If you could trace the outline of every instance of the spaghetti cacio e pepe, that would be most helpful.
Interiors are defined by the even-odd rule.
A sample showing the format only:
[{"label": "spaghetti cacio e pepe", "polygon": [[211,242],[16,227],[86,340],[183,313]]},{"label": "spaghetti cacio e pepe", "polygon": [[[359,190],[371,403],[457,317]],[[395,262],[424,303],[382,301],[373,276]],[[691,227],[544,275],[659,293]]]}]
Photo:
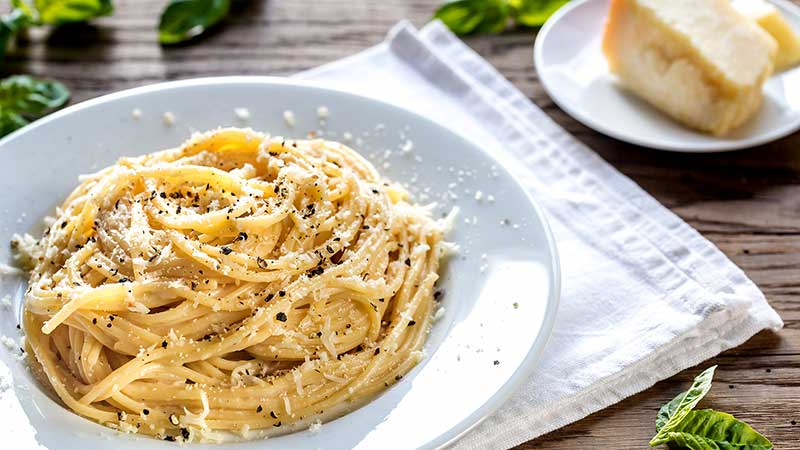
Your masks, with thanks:
[{"label": "spaghetti cacio e pepe", "polygon": [[375,395],[402,377],[422,358],[421,349],[430,327],[439,259],[443,255],[445,222],[433,220],[428,209],[409,203],[404,189],[381,178],[372,165],[351,149],[339,143],[321,140],[284,140],[243,129],[222,129],[195,136],[180,147],[122,160],[85,179],[65,201],[40,240],[22,239],[16,243],[33,264],[25,300],[24,325],[34,368],[70,410],[113,428],[174,440],[213,439],[218,431],[278,430],[313,417],[325,417]]}]

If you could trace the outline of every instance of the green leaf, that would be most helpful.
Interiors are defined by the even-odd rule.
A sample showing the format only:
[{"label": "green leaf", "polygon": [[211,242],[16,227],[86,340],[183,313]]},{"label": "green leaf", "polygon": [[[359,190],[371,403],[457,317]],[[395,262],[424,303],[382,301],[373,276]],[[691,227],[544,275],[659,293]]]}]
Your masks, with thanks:
[{"label": "green leaf", "polygon": [[0,137],[4,136],[30,123],[24,118],[18,114],[11,112],[7,112],[3,110],[0,110]]},{"label": "green leaf", "polygon": [[41,80],[25,75],[15,75],[0,81],[0,136],[5,135],[27,124],[29,119],[35,119],[48,112],[63,105],[69,99],[69,91],[60,83],[53,81]]},{"label": "green leaf", "polygon": [[34,23],[38,21],[38,14],[31,4],[30,5],[29,0],[11,0],[11,3],[14,8],[15,9],[19,10],[30,19],[31,22]]},{"label": "green leaf", "polygon": [[[662,411],[659,411],[659,415],[662,419],[662,425],[650,442],[650,446],[656,446],[668,442],[666,435],[677,427],[684,418],[710,390],[714,372],[717,366],[712,366],[704,371],[695,378],[693,383],[689,390],[679,395],[680,401],[673,407],[671,411],[666,410],[662,418]],[[657,428],[659,422],[657,417]],[[674,398],[670,403],[675,402]],[[667,419],[665,424],[663,419]]]},{"label": "green leaf", "polygon": [[15,9],[10,12],[0,16],[0,61],[4,60],[5,53],[9,44],[18,31],[30,23],[30,19],[23,10]]},{"label": "green leaf", "polygon": [[687,392],[683,392],[679,394],[669,402],[662,406],[659,411],[656,418],[656,432],[659,432],[674,414],[679,404],[682,400],[686,393]]},{"label": "green leaf", "polygon": [[773,448],[772,442],[744,422],[729,414],[708,409],[695,411],[692,410],[710,389],[716,365],[698,374],[689,390],[680,394],[661,407],[656,418],[656,435],[650,442],[651,447],[667,443],[671,449],[677,448],[693,450],[768,450]]},{"label": "green leaf", "polygon": [[511,13],[517,23],[531,27],[538,27],[543,25],[550,16],[570,0],[508,0],[511,7]]},{"label": "green leaf", "polygon": [[53,25],[60,25],[68,23],[83,22],[93,18],[111,14],[113,11],[113,5],[111,0],[34,0],[34,5],[35,9],[38,13],[38,18],[41,23]]},{"label": "green leaf", "polygon": [[199,35],[226,17],[230,9],[231,0],[171,0],[161,15],[159,26],[159,41],[163,44],[173,44],[189,40]]},{"label": "green leaf", "polygon": [[446,3],[438,8],[433,17],[439,19],[455,33],[459,35],[469,34],[474,32],[483,33],[496,33],[502,31],[507,25],[510,11],[507,0],[457,0]]},{"label": "green leaf", "polygon": [[666,434],[667,441],[692,450],[768,450],[773,448],[772,442],[748,425],[729,414],[708,409],[695,411],[690,411],[679,424]]},{"label": "green leaf", "polygon": [[57,108],[65,103],[69,97],[69,91],[60,83],[53,81],[41,80],[25,75],[15,75],[0,81],[0,108],[28,115],[39,115],[49,109]]}]

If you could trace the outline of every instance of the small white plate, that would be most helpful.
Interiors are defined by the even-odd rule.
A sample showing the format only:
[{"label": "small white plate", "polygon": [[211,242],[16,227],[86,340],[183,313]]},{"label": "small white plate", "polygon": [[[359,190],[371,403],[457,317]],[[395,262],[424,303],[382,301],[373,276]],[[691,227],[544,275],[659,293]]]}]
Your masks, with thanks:
[{"label": "small white plate", "polygon": [[[762,107],[749,121],[725,136],[717,137],[697,132],[676,122],[630,92],[621,88],[609,71],[600,46],[610,0],[573,0],[551,17],[538,34],[534,50],[534,61],[538,75],[546,91],[556,104],[578,121],[597,131],[620,140],[647,147],[665,150],[700,153],[729,151],[757,146],[784,137],[800,128],[800,67],[772,75],[764,87],[765,97]],[[800,7],[783,0],[770,0],[796,30],[800,30]]]},{"label": "small white plate", "polygon": [[[371,159],[386,177],[413,185],[412,193],[429,188],[430,201],[443,199],[460,177],[466,181],[457,189],[472,189],[473,196],[460,196],[461,217],[448,239],[460,245],[462,251],[442,268],[439,289],[443,290],[444,317],[434,325],[425,347],[429,356],[402,380],[364,406],[322,426],[318,433],[303,430],[269,439],[222,445],[192,444],[185,448],[223,449],[315,449],[438,448],[456,439],[501,405],[530,374],[543,349],[553,323],[559,292],[559,270],[554,242],[541,210],[511,175],[483,149],[424,117],[378,101],[301,82],[265,77],[224,77],[165,83],[116,93],[67,108],[0,140],[0,151],[6,164],[0,165],[0,228],[0,261],[9,262],[8,242],[13,233],[29,230],[76,186],[79,174],[96,171],[124,155],[136,155],[178,145],[190,136],[191,130],[206,130],[221,126],[244,126],[286,137],[304,137],[307,131],[321,129],[327,139],[343,139],[346,132],[353,135],[351,145]],[[136,435],[121,435],[67,411],[44,392],[17,358],[0,345],[0,386],[13,374],[13,389],[0,387],[0,447],[12,449],[44,448],[74,450],[174,448],[174,444]],[[0,276],[0,297],[11,295],[13,308],[0,306],[0,334],[19,340],[17,328],[25,282],[21,277]],[[474,199],[476,189],[495,195],[494,203]],[[234,108],[248,108],[251,117],[246,121],[236,118]],[[296,124],[291,128],[282,117],[285,109],[293,110]],[[323,104],[331,113],[322,125],[316,111]],[[386,153],[386,149],[399,149],[411,139],[414,151]],[[170,127],[162,121],[165,110],[173,113],[176,121]],[[435,213],[441,214],[454,205],[448,199]],[[136,108],[143,113],[138,119],[131,115]],[[500,224],[506,218],[512,225]]]}]

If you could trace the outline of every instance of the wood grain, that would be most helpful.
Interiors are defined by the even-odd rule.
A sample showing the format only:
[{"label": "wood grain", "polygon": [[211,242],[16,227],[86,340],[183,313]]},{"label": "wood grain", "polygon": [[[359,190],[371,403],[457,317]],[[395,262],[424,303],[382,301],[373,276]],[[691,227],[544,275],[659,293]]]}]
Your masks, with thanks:
[{"label": "wood grain", "polygon": [[[532,67],[533,30],[512,30],[499,35],[470,37],[466,41],[556,121],[714,242],[759,285],[787,324],[780,333],[762,332],[745,344],[701,365],[720,364],[716,384],[704,405],[724,410],[743,418],[772,439],[778,449],[800,449],[800,327],[800,135],[794,135],[762,147],[746,151],[715,155],[688,155],[659,152],[626,144],[593,132],[564,114],[545,94]],[[391,25],[404,18],[421,27],[428,20],[438,0],[327,0],[239,1],[227,21],[194,44],[168,48],[157,46],[155,28],[162,0],[117,0],[117,13],[88,25],[68,27],[51,32],[43,29],[22,38],[1,69],[6,73],[28,73],[60,79],[73,91],[73,103],[121,89],[167,80],[213,75],[250,74],[286,75],[341,58],[380,42]],[[653,420],[658,407],[686,387],[701,367],[695,367],[579,422],[520,446],[525,449],[645,448],[653,431]]]}]

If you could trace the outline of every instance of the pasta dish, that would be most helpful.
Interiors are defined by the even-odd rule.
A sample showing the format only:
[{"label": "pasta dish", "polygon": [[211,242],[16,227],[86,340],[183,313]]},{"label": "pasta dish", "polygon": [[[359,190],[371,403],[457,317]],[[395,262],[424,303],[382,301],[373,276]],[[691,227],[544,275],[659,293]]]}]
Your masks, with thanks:
[{"label": "pasta dish", "polygon": [[405,189],[382,178],[368,161],[343,144],[321,140],[283,140],[249,130],[228,128],[196,135],[180,147],[122,160],[82,180],[57,211],[40,240],[27,237],[14,242],[30,263],[30,275],[23,320],[34,371],[72,411],[109,427],[175,441],[217,440],[225,431],[274,433],[336,416],[394,384],[424,357],[422,349],[431,325],[439,261],[444,252],[445,220],[432,220],[430,209],[411,203]]}]

